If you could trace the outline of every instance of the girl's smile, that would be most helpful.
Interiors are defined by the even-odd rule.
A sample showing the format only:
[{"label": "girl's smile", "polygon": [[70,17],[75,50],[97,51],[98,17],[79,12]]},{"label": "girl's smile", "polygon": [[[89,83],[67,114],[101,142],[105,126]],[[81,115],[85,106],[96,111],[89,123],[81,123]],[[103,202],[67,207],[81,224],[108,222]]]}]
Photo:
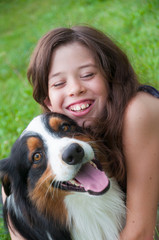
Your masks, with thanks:
[{"label": "girl's smile", "polygon": [[[73,42],[59,47],[53,53],[48,82],[48,98],[45,99],[45,103],[50,110],[55,112],[62,113],[68,116],[76,121],[80,125],[89,118],[100,118],[102,115],[105,105],[107,94],[106,81],[95,61],[93,54],[88,48],[81,44],[77,42]],[[92,119],[89,122],[89,126],[92,122]]]},{"label": "girl's smile", "polygon": [[82,100],[84,101],[77,102],[72,104],[67,107],[68,110],[72,112],[70,113],[73,114],[75,116],[79,116],[77,117],[83,116],[89,112],[93,106],[94,101],[92,100]]},{"label": "girl's smile", "polygon": [[69,110],[74,111],[76,112],[77,110],[77,112],[82,111],[86,109],[87,109],[92,105],[93,101],[89,100],[85,100],[85,102],[80,103],[82,102],[80,102],[72,104],[69,106],[68,107]]}]

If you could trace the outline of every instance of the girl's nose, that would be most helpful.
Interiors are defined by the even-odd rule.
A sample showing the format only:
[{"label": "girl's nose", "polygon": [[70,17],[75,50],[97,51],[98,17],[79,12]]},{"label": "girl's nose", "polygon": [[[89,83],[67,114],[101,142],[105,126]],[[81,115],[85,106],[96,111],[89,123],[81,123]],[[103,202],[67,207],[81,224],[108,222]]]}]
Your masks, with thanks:
[{"label": "girl's nose", "polygon": [[81,83],[79,79],[72,81],[71,82],[69,86],[69,96],[78,96],[86,92],[86,87]]}]

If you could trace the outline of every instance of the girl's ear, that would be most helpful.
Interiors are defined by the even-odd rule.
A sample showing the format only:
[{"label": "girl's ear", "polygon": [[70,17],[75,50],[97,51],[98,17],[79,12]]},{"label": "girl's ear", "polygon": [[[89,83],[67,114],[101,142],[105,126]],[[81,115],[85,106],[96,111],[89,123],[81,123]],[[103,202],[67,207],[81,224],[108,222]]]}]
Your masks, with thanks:
[{"label": "girl's ear", "polygon": [[44,101],[44,102],[48,109],[52,112],[53,110],[53,106],[51,104],[49,97],[46,97]]},{"label": "girl's ear", "polygon": [[11,183],[9,175],[9,172],[7,170],[7,162],[11,159],[2,159],[4,160],[0,160],[0,177],[2,184],[2,185],[4,189],[5,194],[8,196],[11,194]]}]

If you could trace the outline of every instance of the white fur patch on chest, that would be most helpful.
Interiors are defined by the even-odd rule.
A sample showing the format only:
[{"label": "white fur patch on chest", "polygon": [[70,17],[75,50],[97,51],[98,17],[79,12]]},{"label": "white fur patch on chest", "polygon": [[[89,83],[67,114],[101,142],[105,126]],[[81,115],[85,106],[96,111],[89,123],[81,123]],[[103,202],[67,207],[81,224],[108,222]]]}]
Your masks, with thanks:
[{"label": "white fur patch on chest", "polygon": [[120,232],[123,228],[125,224],[126,208],[124,202],[124,197],[117,184],[113,179],[110,179],[110,188],[105,194],[98,196],[93,196],[86,193],[74,193],[69,195],[65,198],[65,202],[68,212],[68,216],[72,238],[74,240],[117,240]]}]

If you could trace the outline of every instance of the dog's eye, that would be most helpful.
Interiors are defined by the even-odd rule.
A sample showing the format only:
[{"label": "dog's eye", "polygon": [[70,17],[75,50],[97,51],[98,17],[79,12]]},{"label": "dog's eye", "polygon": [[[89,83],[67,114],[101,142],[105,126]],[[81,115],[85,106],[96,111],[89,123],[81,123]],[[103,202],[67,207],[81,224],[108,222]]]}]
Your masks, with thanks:
[{"label": "dog's eye", "polygon": [[41,160],[42,158],[42,153],[37,152],[33,154],[32,158],[34,162],[37,162]]},{"label": "dog's eye", "polygon": [[60,126],[60,130],[64,132],[69,132],[71,129],[71,125],[68,124],[68,123],[64,123]]}]

